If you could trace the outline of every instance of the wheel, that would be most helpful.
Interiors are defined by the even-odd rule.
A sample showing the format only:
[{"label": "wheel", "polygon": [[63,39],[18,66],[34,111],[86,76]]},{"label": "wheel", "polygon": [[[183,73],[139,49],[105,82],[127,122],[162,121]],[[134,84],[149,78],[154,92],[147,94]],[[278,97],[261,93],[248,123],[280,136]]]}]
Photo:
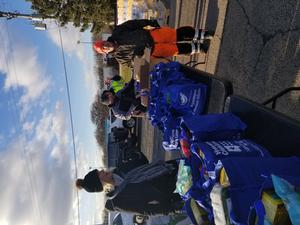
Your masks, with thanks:
[{"label": "wheel", "polygon": [[133,161],[138,160],[141,158],[141,153],[139,152],[131,152],[129,155],[129,160]]},{"label": "wheel", "polygon": [[130,118],[129,120],[124,120],[123,122],[123,126],[127,128],[133,128],[135,126],[136,122],[134,118]]}]

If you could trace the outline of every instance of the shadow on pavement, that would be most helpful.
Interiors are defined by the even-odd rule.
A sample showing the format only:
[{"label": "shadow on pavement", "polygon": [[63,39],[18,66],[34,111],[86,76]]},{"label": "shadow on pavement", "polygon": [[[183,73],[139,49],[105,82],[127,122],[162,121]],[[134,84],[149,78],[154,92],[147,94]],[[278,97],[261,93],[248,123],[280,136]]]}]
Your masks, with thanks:
[{"label": "shadow on pavement", "polygon": [[219,11],[218,5],[218,1],[209,1],[207,13],[205,28],[209,30],[211,30],[215,31],[217,26]]}]

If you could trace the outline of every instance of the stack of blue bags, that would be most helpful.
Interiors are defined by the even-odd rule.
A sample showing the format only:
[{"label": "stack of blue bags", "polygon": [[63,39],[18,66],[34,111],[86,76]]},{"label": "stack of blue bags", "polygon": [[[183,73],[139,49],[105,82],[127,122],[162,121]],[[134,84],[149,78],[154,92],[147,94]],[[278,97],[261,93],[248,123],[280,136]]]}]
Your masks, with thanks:
[{"label": "stack of blue bags", "polygon": [[[232,159],[240,157],[251,157],[255,158],[260,157],[270,157],[269,152],[261,146],[247,139],[243,139],[243,133],[247,126],[238,117],[231,113],[224,113],[220,114],[196,115],[192,117],[186,116],[182,116],[180,125],[181,131],[181,137],[187,141],[189,146],[189,152],[183,152],[187,158],[185,163],[191,167],[193,184],[187,193],[182,197],[186,202],[186,211],[189,212],[189,205],[190,199],[195,200],[207,213],[210,221],[212,224],[214,220],[213,211],[210,201],[210,192],[219,179],[220,170],[223,168],[222,160],[228,158]],[[188,214],[192,219],[193,215]]]},{"label": "stack of blue bags", "polygon": [[[214,186],[219,182],[221,169],[224,168],[231,185],[227,188],[231,209],[229,210],[230,224],[253,224],[248,221],[253,220],[251,216],[252,211],[258,210],[256,207],[257,202],[261,202],[262,191],[274,188],[271,178],[274,174],[284,179],[297,187],[300,187],[300,159],[296,157],[282,158],[273,158],[267,149],[252,141],[244,138],[244,132],[247,126],[238,117],[231,113],[200,115],[192,117],[183,116],[181,120],[181,137],[188,141],[190,154],[187,154],[186,164],[190,166],[192,176],[193,184],[187,193],[182,197],[186,202],[185,207],[188,214],[195,225],[194,215],[190,209],[190,199],[195,200],[199,206],[206,211],[210,223],[213,224],[215,219],[210,197],[210,194]],[[260,217],[264,218],[265,214],[264,207],[259,207]],[[262,222],[257,224],[264,224],[261,218]]]},{"label": "stack of blue bags", "polygon": [[182,197],[186,201],[185,208],[193,223],[197,225],[191,205],[196,202],[201,209],[205,211],[210,224],[214,224],[214,214],[210,197],[213,188],[219,181],[221,170],[225,168],[230,184],[228,191],[231,201],[230,224],[248,224],[248,214],[255,201],[261,197],[261,189],[274,187],[270,181],[271,174],[278,175],[300,188],[300,159],[295,157],[289,158],[273,158],[265,148],[244,137],[244,132],[247,126],[238,117],[231,113],[213,114],[203,115],[207,94],[207,86],[186,78],[180,70],[180,64],[174,62],[157,64],[150,74],[151,80],[149,115],[152,125],[157,127],[164,133],[163,146],[165,150],[181,150],[186,157],[185,164],[191,168],[192,185]]},{"label": "stack of blue bags", "polygon": [[201,114],[203,112],[206,99],[207,86],[200,83],[196,83],[193,80],[186,78],[182,72],[180,72],[180,64],[176,62],[172,62],[168,63],[160,63],[156,65],[154,69],[150,74],[151,85],[149,109],[149,117],[153,126],[157,126],[164,134],[163,146],[165,150],[176,150],[180,148],[179,144],[180,134],[180,122],[182,116],[192,116]]}]

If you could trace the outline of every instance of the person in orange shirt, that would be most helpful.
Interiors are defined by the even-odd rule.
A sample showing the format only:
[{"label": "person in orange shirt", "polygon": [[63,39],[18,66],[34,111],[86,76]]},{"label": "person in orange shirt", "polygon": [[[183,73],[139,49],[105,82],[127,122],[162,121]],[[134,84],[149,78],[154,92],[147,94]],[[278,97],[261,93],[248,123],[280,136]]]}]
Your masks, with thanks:
[{"label": "person in orange shirt", "polygon": [[145,19],[141,20],[129,20],[115,27],[110,37],[106,41],[100,40],[96,41],[93,46],[96,52],[103,54],[111,54],[121,64],[125,64],[132,67],[132,62],[135,56],[143,56],[145,48],[150,48],[152,57],[160,58],[173,56],[181,54],[194,54],[202,52],[206,53],[209,47],[209,43],[207,40],[212,38],[213,32],[202,30],[204,29],[198,29],[188,26],[180,27],[176,29],[168,27],[160,27],[156,20],[148,20]]}]

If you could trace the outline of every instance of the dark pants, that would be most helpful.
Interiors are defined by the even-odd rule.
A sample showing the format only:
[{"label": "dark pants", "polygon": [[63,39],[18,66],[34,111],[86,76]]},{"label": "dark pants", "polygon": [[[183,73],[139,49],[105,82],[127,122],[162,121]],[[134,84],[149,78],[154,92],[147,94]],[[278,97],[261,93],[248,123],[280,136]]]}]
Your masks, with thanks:
[{"label": "dark pants", "polygon": [[135,107],[134,111],[134,115],[140,115],[138,114],[143,113],[147,112],[147,107],[141,104],[141,98],[139,97],[137,98],[136,99],[133,104]]},{"label": "dark pants", "polygon": [[[192,41],[195,36],[195,28],[188,26],[183,26],[185,27],[181,27],[176,30],[177,32],[177,40],[178,42],[183,41],[191,41],[191,43],[177,43],[178,53],[179,54],[190,54],[192,51],[192,44],[191,46]],[[201,51],[206,52],[208,51],[209,45],[208,41],[204,41],[204,43],[199,43]],[[204,29],[198,29],[199,31],[199,38],[200,36],[200,35],[203,30]],[[205,34],[206,35],[209,33]]]}]

